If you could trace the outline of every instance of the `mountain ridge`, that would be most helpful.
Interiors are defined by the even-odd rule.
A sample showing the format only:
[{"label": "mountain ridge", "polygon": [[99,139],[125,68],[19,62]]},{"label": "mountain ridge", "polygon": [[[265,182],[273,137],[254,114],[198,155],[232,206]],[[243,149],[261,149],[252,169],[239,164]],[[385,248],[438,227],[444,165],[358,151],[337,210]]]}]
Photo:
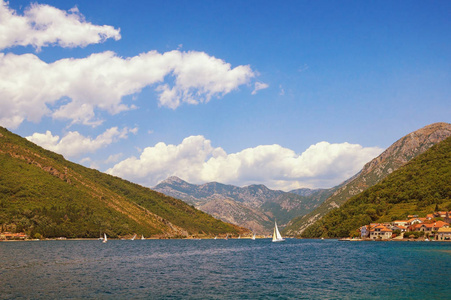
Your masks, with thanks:
[{"label": "mountain ridge", "polygon": [[113,237],[130,235],[134,233],[139,233],[148,236],[167,238],[197,235],[235,234],[249,232],[246,229],[219,221],[179,200],[127,181],[65,160],[63,156],[44,149],[21,137],[10,132],[0,126],[0,164],[2,168],[0,175],[0,222],[2,230],[27,232],[30,236],[53,237],[57,236],[76,237],[98,237],[101,230]]},{"label": "mountain ridge", "polygon": [[358,236],[357,229],[361,226],[375,223],[390,222],[404,219],[410,214],[424,217],[431,212],[441,210],[451,211],[451,137],[448,137],[422,153],[388,175],[381,181],[357,195],[351,198],[339,208],[329,212],[322,218],[310,226],[302,233],[303,237],[311,238],[316,237],[341,237]]},{"label": "mountain ridge", "polygon": [[199,185],[189,183],[175,176],[171,176],[157,185],[152,189],[182,200],[222,220],[266,234],[271,233],[274,222],[276,219],[281,226],[288,221],[294,216],[300,213],[305,213],[311,210],[324,200],[328,190],[322,189],[313,190],[303,189],[302,193],[309,195],[307,196],[299,195],[295,193],[286,192],[279,190],[272,190],[262,184],[254,184],[244,187],[240,187],[214,182],[206,183]]},{"label": "mountain ridge", "polygon": [[404,165],[412,159],[438,143],[451,136],[451,124],[443,122],[428,125],[406,135],[396,141],[381,154],[366,164],[360,172],[338,186],[336,188],[335,192],[318,207],[306,215],[297,217],[290,221],[288,225],[284,228],[283,233],[289,235],[300,235],[307,228],[322,217],[329,211],[342,205],[350,198],[364,191],[368,188],[374,185],[400,167]]}]

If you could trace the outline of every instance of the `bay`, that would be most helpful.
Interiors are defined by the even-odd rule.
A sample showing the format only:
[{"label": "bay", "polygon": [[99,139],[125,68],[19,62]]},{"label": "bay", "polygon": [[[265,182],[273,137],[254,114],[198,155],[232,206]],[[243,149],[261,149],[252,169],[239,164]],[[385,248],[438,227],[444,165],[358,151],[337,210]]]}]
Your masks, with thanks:
[{"label": "bay", "polygon": [[335,240],[302,240],[290,239],[281,243],[272,243],[269,239],[241,240],[111,240],[104,244],[100,241],[86,240],[9,242],[0,243],[0,299],[225,299],[448,299],[451,294],[449,279],[451,272],[451,243],[433,242],[342,242]]}]

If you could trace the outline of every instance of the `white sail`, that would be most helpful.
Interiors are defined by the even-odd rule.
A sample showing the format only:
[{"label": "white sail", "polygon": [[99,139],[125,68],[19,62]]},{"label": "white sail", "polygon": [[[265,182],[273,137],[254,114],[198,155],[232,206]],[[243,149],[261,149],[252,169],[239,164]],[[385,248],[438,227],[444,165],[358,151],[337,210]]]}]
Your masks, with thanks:
[{"label": "white sail", "polygon": [[256,237],[255,233],[254,233],[251,239],[254,240],[256,239]]},{"label": "white sail", "polygon": [[142,234],[141,239],[141,240],[145,240],[144,236]]},{"label": "white sail", "polygon": [[108,242],[107,241],[107,237],[105,233],[104,234],[103,244],[104,243]]},{"label": "white sail", "polygon": [[136,236],[136,234],[135,234],[131,240],[135,240]]},{"label": "white sail", "polygon": [[276,242],[285,241],[282,237],[278,229],[277,224],[275,221],[275,226],[274,228],[272,242]]}]

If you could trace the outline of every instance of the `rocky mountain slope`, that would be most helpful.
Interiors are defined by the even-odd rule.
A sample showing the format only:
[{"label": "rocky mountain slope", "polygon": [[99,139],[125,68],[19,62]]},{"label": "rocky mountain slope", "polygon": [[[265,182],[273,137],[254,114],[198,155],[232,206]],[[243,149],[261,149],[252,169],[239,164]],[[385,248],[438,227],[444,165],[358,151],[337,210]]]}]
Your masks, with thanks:
[{"label": "rocky mountain slope", "polygon": [[294,217],[300,214],[305,214],[316,207],[330,195],[333,191],[325,190],[312,190],[306,189],[294,191],[289,193],[281,191],[268,189],[265,185],[252,185],[244,187],[240,187],[213,182],[200,185],[191,184],[173,176],[163,181],[153,188],[154,190],[182,200],[197,207],[199,209],[227,222],[228,222],[251,229],[261,234],[267,234],[272,231],[274,219],[282,226]]},{"label": "rocky mountain slope", "polygon": [[235,225],[225,223],[198,210],[182,201],[129,182],[68,161],[62,156],[46,150],[0,127],[0,230],[25,233],[33,237],[99,237],[100,232],[106,232],[110,237],[127,236],[134,234],[142,234],[148,237],[176,237],[229,234],[234,235],[250,232]]},{"label": "rocky mountain slope", "polygon": [[321,218],[332,209],[339,207],[350,198],[364,191],[379,182],[388,175],[402,166],[418,155],[423,153],[434,145],[442,141],[451,136],[451,124],[445,123],[435,123],[424,127],[401,138],[393,144],[380,155],[365,165],[357,175],[338,186],[333,194],[317,208],[308,214],[293,219],[284,230],[284,234],[291,235],[299,235],[309,226]]},{"label": "rocky mountain slope", "polygon": [[390,222],[395,220],[404,219],[411,213],[423,217],[436,210],[451,210],[451,136],[416,157],[390,174],[380,182],[365,191],[351,198],[339,208],[331,211],[304,231],[302,236],[310,238],[317,237],[346,237],[358,235],[357,229],[361,226],[376,222]]}]

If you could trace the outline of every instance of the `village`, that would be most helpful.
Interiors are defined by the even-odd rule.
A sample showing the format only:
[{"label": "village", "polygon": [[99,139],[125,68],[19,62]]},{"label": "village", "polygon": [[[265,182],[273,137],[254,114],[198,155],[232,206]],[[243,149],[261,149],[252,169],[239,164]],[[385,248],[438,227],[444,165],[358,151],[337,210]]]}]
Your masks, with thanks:
[{"label": "village", "polygon": [[384,223],[373,223],[360,227],[359,231],[361,240],[407,240],[442,241],[451,241],[451,230],[450,226],[451,222],[451,211],[438,211],[428,215],[425,217],[419,217],[416,215],[408,215],[406,220],[396,220],[392,222]]}]

